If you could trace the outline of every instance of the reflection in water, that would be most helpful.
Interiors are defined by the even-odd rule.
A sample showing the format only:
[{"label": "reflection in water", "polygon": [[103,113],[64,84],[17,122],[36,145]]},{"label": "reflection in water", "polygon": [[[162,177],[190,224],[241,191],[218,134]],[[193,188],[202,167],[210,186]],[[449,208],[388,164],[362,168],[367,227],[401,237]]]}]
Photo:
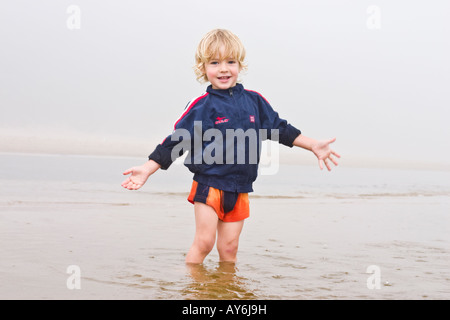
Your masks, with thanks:
[{"label": "reflection in water", "polygon": [[246,288],[245,279],[236,275],[237,269],[235,263],[229,262],[219,262],[217,269],[209,270],[202,264],[186,264],[191,281],[183,291],[183,295],[185,299],[202,300],[208,299],[217,300],[221,300],[244,299],[244,300],[257,299],[257,296]]}]

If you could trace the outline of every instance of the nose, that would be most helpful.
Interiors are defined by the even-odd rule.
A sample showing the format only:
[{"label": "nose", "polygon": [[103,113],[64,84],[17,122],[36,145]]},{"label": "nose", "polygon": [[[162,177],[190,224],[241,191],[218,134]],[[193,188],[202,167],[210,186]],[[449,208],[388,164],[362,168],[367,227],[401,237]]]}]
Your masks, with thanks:
[{"label": "nose", "polygon": [[220,72],[227,72],[228,70],[226,61],[222,61],[220,64]]}]

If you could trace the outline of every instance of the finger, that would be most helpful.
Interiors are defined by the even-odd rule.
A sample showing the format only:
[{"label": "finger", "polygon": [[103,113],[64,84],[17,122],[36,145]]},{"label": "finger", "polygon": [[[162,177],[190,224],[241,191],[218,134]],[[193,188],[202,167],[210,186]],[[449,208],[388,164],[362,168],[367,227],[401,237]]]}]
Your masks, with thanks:
[{"label": "finger", "polygon": [[123,187],[130,190],[134,190],[133,189],[135,185],[135,183],[129,178],[125,180],[122,184]]},{"label": "finger", "polygon": [[331,151],[331,153],[335,156],[339,158],[341,158],[341,156],[337,153],[335,151]]},{"label": "finger", "polygon": [[131,184],[125,184],[121,185],[126,189],[129,189],[130,191],[131,187]]},{"label": "finger", "polygon": [[140,188],[140,185],[136,185],[132,183],[129,184],[124,187],[129,190],[136,190]]},{"label": "finger", "polygon": [[328,162],[328,159],[325,159],[324,161],[326,168],[327,166],[328,171],[331,171],[331,168]]},{"label": "finger", "polygon": [[323,170],[323,162],[322,164],[323,161],[319,159],[318,163],[319,162],[320,171],[321,170]]},{"label": "finger", "polygon": [[124,187],[126,187],[130,181],[130,178],[127,178],[127,179],[123,181],[121,185]]},{"label": "finger", "polygon": [[328,140],[327,143],[328,144],[334,143],[336,140],[336,138],[331,138],[333,139]]},{"label": "finger", "polygon": [[137,190],[142,186],[138,184],[137,184],[133,184],[130,189],[131,190]]},{"label": "finger", "polygon": [[133,172],[133,168],[130,168],[126,170],[123,172],[123,175],[127,175]]},{"label": "finger", "polygon": [[128,184],[124,187],[129,190],[133,190],[133,184],[131,183]]},{"label": "finger", "polygon": [[131,190],[135,190],[139,189],[142,185],[142,184],[135,183],[130,177],[124,182],[123,186],[128,189]]},{"label": "finger", "polygon": [[333,164],[337,166],[338,164],[339,163],[335,160],[337,159],[334,159],[330,154],[329,158],[333,163]]}]

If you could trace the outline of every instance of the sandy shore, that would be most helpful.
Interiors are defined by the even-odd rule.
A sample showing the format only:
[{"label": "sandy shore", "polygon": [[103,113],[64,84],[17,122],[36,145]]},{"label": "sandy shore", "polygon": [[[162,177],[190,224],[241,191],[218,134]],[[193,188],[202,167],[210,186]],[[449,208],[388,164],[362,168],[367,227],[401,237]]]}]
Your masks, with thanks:
[{"label": "sandy shore", "polygon": [[322,172],[315,167],[282,166],[275,176],[260,176],[251,199],[251,217],[246,221],[242,235],[237,264],[232,268],[219,264],[216,250],[212,252],[200,269],[187,268],[183,260],[194,236],[193,206],[185,200],[193,177],[184,167],[175,165],[167,172],[158,172],[144,188],[135,192],[121,188],[122,170],[139,163],[140,159],[51,155],[1,155],[0,178],[0,299],[418,299],[450,299],[450,216],[450,180],[447,172],[364,169],[340,167],[332,173]]},{"label": "sandy shore", "polygon": [[[194,224],[191,206],[182,195],[129,196],[125,192],[108,204],[90,199],[53,199],[43,196],[4,200],[0,203],[0,244],[2,255],[0,266],[0,299],[178,299],[197,298],[294,299],[450,299],[450,242],[448,230],[450,206],[448,199],[383,198],[379,199],[281,199],[255,198],[251,200],[251,217],[246,223],[241,240],[239,259],[235,270],[224,285],[218,285],[214,279],[225,273],[217,271],[217,255],[214,251],[205,262],[205,270],[201,276],[193,276],[184,264],[184,255],[192,240]],[[79,266],[81,272],[80,289],[68,289],[67,281],[72,274],[66,270],[71,265]],[[368,289],[367,281],[372,274],[366,273],[368,267],[374,265],[380,268],[380,289]],[[203,281],[202,291],[194,284]]]}]

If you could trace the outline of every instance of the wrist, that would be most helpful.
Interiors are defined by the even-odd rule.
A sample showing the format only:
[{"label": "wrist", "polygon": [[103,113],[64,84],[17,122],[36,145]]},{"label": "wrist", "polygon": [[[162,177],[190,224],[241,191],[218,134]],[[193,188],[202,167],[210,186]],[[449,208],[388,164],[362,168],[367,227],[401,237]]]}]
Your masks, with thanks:
[{"label": "wrist", "polygon": [[148,161],[142,165],[143,169],[150,175],[154,173],[156,171],[161,167],[157,162],[153,160],[150,160]]},{"label": "wrist", "polygon": [[293,145],[300,147],[307,150],[312,151],[313,147],[317,142],[316,140],[305,136],[302,134],[300,134],[294,141]]}]

